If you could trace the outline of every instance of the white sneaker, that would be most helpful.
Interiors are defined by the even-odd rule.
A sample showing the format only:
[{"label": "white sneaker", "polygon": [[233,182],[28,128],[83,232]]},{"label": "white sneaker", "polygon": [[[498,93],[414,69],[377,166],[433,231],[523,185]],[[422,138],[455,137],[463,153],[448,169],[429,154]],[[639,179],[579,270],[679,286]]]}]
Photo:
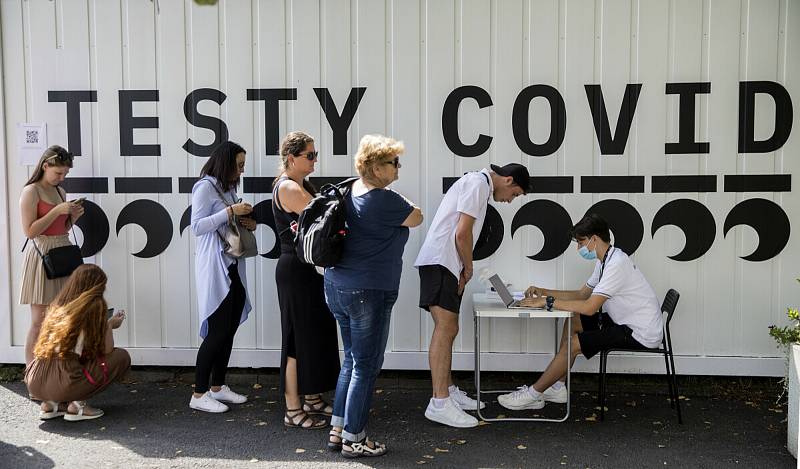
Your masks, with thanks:
[{"label": "white sneaker", "polygon": [[470,428],[478,425],[478,420],[472,416],[463,411],[451,397],[446,400],[443,409],[436,408],[433,402],[433,397],[430,401],[425,412],[425,417],[432,421],[453,427],[460,428]]},{"label": "white sneaker", "polygon": [[236,404],[241,404],[247,402],[247,397],[243,395],[234,392],[226,385],[222,385],[220,391],[216,392],[212,391],[208,391],[211,397],[218,401],[222,402],[226,402]]},{"label": "white sneaker", "polygon": [[209,392],[206,392],[199,398],[192,396],[190,400],[189,407],[196,410],[213,413],[220,413],[228,411],[230,409],[224,404],[211,397]]},{"label": "white sneaker", "polygon": [[568,392],[566,386],[562,384],[558,391],[551,386],[542,393],[545,401],[550,402],[563,404],[567,402],[568,398]]},{"label": "white sneaker", "polygon": [[517,387],[517,390],[511,393],[500,395],[498,397],[498,402],[504,407],[511,410],[540,409],[544,407],[545,401],[543,394],[540,394],[538,398],[534,398],[529,390],[529,389],[533,390],[527,386]]},{"label": "white sneaker", "polygon": [[[478,401],[469,397],[466,392],[461,390],[456,386],[449,387],[450,397],[462,410],[468,410],[472,411],[477,410]],[[485,403],[480,401],[480,409],[485,409]]]}]

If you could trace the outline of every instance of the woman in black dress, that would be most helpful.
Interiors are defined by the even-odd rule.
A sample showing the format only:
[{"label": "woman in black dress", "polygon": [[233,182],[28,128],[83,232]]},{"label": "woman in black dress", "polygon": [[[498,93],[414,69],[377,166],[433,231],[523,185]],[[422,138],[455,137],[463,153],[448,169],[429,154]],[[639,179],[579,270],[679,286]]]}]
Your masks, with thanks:
[{"label": "woman in black dress", "polygon": [[[324,428],[326,421],[313,415],[331,416],[333,410],[330,404],[321,398],[320,393],[335,389],[340,369],[336,322],[325,302],[323,278],[312,265],[300,262],[294,249],[292,224],[315,194],[315,189],[305,178],[313,172],[317,156],[313,138],[302,132],[291,132],[284,139],[280,148],[281,162],[279,174],[273,185],[272,210],[281,245],[281,254],[277,264],[275,275],[281,316],[282,342],[281,369],[281,381],[286,403],[285,426],[307,429]],[[304,395],[304,404],[299,398]]]}]

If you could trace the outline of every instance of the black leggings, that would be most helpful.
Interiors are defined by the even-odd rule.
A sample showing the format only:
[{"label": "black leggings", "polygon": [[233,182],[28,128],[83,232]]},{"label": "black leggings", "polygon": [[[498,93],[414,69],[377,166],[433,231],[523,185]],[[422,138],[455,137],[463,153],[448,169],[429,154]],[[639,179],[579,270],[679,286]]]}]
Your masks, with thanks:
[{"label": "black leggings", "polygon": [[246,293],[238,272],[237,261],[228,268],[228,275],[231,280],[231,284],[229,292],[218,308],[208,319],[208,332],[197,352],[195,386],[194,393],[206,393],[209,389],[209,379],[212,386],[220,386],[225,384],[225,378],[228,364],[233,346],[234,337],[239,325],[246,298]]}]

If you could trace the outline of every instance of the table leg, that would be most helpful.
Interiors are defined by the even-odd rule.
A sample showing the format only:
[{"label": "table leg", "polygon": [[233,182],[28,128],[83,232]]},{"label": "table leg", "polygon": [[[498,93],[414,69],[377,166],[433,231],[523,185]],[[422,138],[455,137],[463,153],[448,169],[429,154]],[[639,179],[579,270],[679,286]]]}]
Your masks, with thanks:
[{"label": "table leg", "polygon": [[484,417],[481,415],[480,402],[482,402],[481,393],[480,375],[481,371],[480,358],[480,341],[481,337],[480,326],[480,319],[476,314],[474,317],[474,328],[475,368],[475,372],[476,400],[478,401],[477,414],[479,419],[484,420]]},{"label": "table leg", "polygon": [[572,336],[573,338],[572,329],[572,322],[571,318],[567,318],[564,320],[568,322],[568,327],[567,331],[568,337],[567,351],[566,378],[566,384],[568,397],[566,405],[566,413],[562,421],[567,420],[570,414],[571,402],[571,387],[570,383],[571,375],[571,356]]},{"label": "table leg", "polygon": [[[563,417],[559,419],[542,418],[538,417],[534,418],[516,418],[512,417],[496,418],[487,418],[483,416],[479,407],[477,410],[477,417],[481,420],[489,422],[504,421],[529,421],[552,422],[564,422],[569,418],[571,402],[570,384],[571,376],[571,368],[569,365],[571,354],[572,334],[572,330],[570,318],[566,318],[570,322],[568,326],[568,354],[567,359],[566,382],[568,393],[568,399],[566,405],[566,411]],[[480,353],[480,317],[475,313],[474,320],[475,325],[474,330],[475,335],[474,339],[475,343],[475,372],[474,370],[476,393],[476,399],[480,402],[482,393],[495,394],[513,392],[513,390],[491,390],[481,391],[481,385],[480,376],[481,372]],[[558,330],[558,320],[556,317],[556,339]],[[558,349],[558,342],[556,342],[556,354]]]},{"label": "table leg", "polygon": [[559,322],[558,318],[554,318],[554,356],[558,353],[559,343],[559,333],[558,335],[559,328],[558,326]]}]

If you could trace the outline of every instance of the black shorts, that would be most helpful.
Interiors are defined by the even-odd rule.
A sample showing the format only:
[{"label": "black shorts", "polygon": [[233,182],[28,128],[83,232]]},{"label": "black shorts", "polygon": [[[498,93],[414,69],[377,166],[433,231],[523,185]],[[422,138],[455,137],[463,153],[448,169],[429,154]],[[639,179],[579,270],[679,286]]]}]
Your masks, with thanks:
[{"label": "black shorts", "polygon": [[440,265],[425,265],[419,267],[420,285],[420,295],[419,306],[430,312],[430,306],[438,306],[444,309],[457,314],[460,312],[460,308],[462,296],[458,294],[458,279],[446,268]]},{"label": "black shorts", "polygon": [[608,314],[598,314],[592,316],[580,315],[583,332],[577,333],[583,355],[588,359],[592,357],[601,351],[615,348],[638,349],[648,349],[632,337],[632,332],[631,328],[625,325],[619,325],[613,322]]}]

